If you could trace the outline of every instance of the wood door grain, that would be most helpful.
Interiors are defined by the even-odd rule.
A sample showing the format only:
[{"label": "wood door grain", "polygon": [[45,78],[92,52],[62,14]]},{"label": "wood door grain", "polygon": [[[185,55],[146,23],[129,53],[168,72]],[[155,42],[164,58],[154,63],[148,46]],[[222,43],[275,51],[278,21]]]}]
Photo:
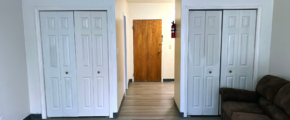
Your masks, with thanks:
[{"label": "wood door grain", "polygon": [[134,39],[134,81],[139,82],[161,82],[161,67],[162,45],[159,45],[159,43],[162,44],[162,20],[135,20],[133,21],[134,29],[133,35]]},{"label": "wood door grain", "polygon": [[149,22],[149,27],[150,25],[151,30],[149,30],[150,35],[149,33],[148,35],[149,39],[148,40],[148,59],[149,57],[148,63],[149,61],[148,70],[148,81],[161,82],[161,63],[162,49],[162,45],[159,45],[159,43],[162,44],[162,20],[151,20],[147,22]]},{"label": "wood door grain", "polygon": [[147,67],[148,61],[147,48],[147,41],[146,43],[147,37],[147,26],[143,24],[145,23],[142,21],[136,20],[138,21],[133,21],[134,29],[133,35],[134,55],[134,81],[144,82],[147,81]]}]

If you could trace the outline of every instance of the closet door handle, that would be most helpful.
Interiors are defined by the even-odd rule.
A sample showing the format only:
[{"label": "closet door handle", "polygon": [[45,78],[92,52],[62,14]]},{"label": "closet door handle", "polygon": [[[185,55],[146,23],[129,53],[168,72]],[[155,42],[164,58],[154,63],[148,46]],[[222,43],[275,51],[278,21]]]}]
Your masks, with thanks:
[{"label": "closet door handle", "polygon": [[209,71],[210,75],[212,72],[213,71]]},{"label": "closet door handle", "polygon": [[232,73],[232,70],[230,70],[229,73]]},{"label": "closet door handle", "polygon": [[98,71],[98,74],[100,74],[100,71]]},{"label": "closet door handle", "polygon": [[68,74],[68,72],[65,73]]}]

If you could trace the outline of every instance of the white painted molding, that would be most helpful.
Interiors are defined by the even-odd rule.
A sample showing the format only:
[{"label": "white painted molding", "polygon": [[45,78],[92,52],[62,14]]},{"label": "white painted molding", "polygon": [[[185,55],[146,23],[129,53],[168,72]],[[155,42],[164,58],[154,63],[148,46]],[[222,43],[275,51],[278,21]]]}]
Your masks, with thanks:
[{"label": "white painted molding", "polygon": [[187,117],[187,79],[188,49],[188,33],[189,11],[192,10],[201,10],[218,9],[222,10],[229,9],[253,9],[257,10],[257,16],[256,37],[255,46],[254,67],[253,82],[253,86],[252,90],[254,90],[258,81],[259,69],[259,58],[261,35],[261,29],[262,23],[261,21],[262,17],[263,7],[262,5],[258,5],[236,6],[199,6],[197,3],[196,6],[190,6],[186,5],[182,6],[182,13],[181,19],[182,17],[181,26],[181,52],[180,73],[180,89],[180,112],[184,112],[184,117]]},{"label": "white painted molding", "polygon": [[41,104],[41,109],[42,119],[47,119],[46,103],[45,96],[45,89],[43,65],[42,49],[41,38],[40,23],[39,12],[42,11],[47,11],[66,10],[70,10],[74,11],[79,10],[89,10],[93,11],[98,10],[103,10],[107,11],[108,17],[108,30],[109,50],[109,89],[110,93],[109,97],[110,101],[110,118],[113,118],[113,113],[118,111],[117,110],[117,68],[116,47],[116,38],[115,29],[116,31],[115,24],[115,15],[113,12],[112,8],[109,6],[98,6],[94,7],[35,7],[34,13],[35,19],[36,31],[37,45],[38,61],[39,69],[38,67],[40,84]]},{"label": "white painted molding", "polygon": [[[124,58],[124,85],[125,83],[124,88],[124,92],[126,97],[126,89],[128,89],[128,75],[127,77],[128,73],[127,58],[128,54],[127,56],[127,28],[126,30],[127,21],[127,17],[123,11],[123,42],[124,50],[123,54]],[[126,19],[124,19],[125,17]]]}]

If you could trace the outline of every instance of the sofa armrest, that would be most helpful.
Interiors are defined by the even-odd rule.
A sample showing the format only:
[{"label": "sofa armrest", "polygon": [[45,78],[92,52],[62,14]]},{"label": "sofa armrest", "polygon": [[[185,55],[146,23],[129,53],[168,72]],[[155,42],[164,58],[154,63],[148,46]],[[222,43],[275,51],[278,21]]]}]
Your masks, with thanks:
[{"label": "sofa armrest", "polygon": [[221,100],[222,101],[235,101],[252,102],[257,102],[259,98],[259,95],[254,91],[243,90],[239,89],[227,88],[220,88]]}]

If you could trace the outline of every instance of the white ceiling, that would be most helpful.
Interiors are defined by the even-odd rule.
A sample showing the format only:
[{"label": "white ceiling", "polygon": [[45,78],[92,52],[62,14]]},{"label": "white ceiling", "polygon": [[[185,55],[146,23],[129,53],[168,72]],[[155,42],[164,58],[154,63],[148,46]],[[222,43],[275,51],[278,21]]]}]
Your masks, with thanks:
[{"label": "white ceiling", "polygon": [[175,3],[175,0],[127,0],[128,3]]}]

